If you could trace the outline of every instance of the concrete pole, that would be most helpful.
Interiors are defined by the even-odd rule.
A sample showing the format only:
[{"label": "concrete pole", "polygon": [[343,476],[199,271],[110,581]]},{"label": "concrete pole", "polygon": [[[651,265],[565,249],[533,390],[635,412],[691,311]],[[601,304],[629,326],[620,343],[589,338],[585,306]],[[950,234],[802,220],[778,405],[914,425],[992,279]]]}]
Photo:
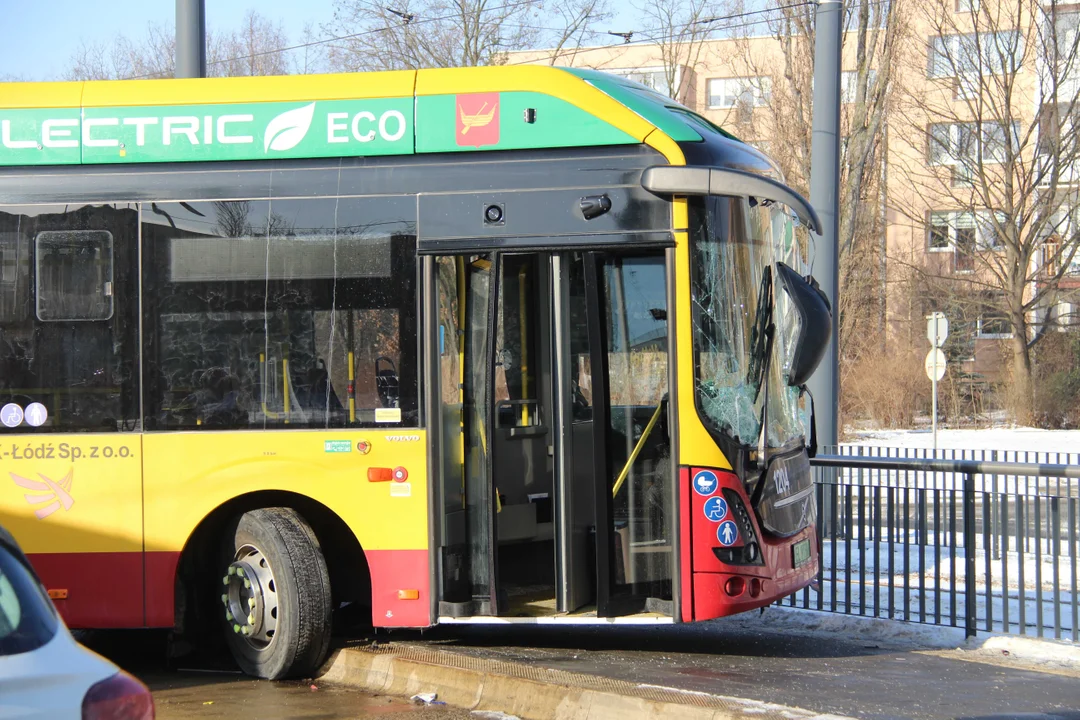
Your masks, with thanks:
[{"label": "concrete pole", "polygon": [[818,0],[815,14],[815,53],[810,186],[810,201],[822,221],[822,235],[814,240],[813,272],[830,302],[833,310],[832,338],[823,361],[809,381],[808,386],[813,396],[818,438],[821,446],[836,446],[838,442],[838,338],[839,316],[838,291],[839,229],[840,97],[843,0]]},{"label": "concrete pole", "polygon": [[199,78],[206,77],[206,43],[205,0],[175,0],[176,20],[175,51],[175,78]]}]

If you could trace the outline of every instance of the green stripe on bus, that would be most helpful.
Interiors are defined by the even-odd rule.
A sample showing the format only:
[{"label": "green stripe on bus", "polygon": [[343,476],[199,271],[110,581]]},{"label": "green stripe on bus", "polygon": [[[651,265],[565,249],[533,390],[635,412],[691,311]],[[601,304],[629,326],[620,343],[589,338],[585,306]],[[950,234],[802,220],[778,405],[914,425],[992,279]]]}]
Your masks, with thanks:
[{"label": "green stripe on bus", "polygon": [[413,98],[406,98],[110,108],[22,110],[0,111],[0,165],[39,165],[172,162],[399,155],[413,154]]},{"label": "green stripe on bus", "polygon": [[581,78],[657,127],[662,132],[677,142],[689,141],[694,142],[701,141],[703,137],[686,122],[670,109],[682,107],[678,103],[657,93],[614,76],[593,70],[577,68],[565,68],[565,70]]}]

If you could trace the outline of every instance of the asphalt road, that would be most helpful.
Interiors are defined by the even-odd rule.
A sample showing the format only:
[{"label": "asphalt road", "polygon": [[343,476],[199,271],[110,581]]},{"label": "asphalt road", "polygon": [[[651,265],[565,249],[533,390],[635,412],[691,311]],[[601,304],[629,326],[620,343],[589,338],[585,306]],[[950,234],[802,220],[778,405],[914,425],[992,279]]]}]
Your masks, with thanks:
[{"label": "asphalt road", "polygon": [[[870,720],[1080,720],[1080,671],[1039,671],[1004,658],[975,657],[973,653],[930,651],[860,642],[840,636],[800,635],[757,629],[733,618],[694,625],[648,627],[618,626],[605,627],[441,626],[427,631],[380,633],[381,641],[431,645],[458,652],[616,678],[627,681],[750,699]],[[220,664],[213,668],[191,662],[165,668],[164,636],[159,633],[97,633],[87,643],[146,681],[154,691],[160,718],[348,718],[422,715],[433,720],[477,720],[477,716],[447,707],[417,707],[402,699],[366,695],[354,690],[307,683],[276,683],[252,681]]]},{"label": "asphalt road", "polygon": [[871,720],[999,720],[1018,718],[1080,720],[1080,672],[1050,673],[987,657],[973,662],[974,653],[928,651],[855,642],[839,636],[788,635],[751,629],[724,620],[694,625],[647,627],[537,627],[441,626],[413,641],[435,644],[445,649],[641,683],[757,700]]}]

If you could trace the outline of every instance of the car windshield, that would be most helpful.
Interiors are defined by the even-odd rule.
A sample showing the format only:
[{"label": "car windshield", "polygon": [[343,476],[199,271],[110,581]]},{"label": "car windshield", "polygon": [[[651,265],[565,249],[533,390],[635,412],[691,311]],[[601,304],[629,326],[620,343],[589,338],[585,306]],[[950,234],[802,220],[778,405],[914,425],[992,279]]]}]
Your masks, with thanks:
[{"label": "car windshield", "polygon": [[[692,311],[697,402],[704,419],[715,428],[727,432],[746,445],[756,444],[760,436],[764,402],[768,401],[768,447],[783,447],[805,436],[805,425],[799,389],[788,386],[789,363],[798,332],[797,315],[786,293],[775,287],[774,264],[783,261],[802,274],[806,267],[791,216],[781,206],[737,198],[711,196],[691,202]],[[763,341],[762,333],[772,323],[775,327],[771,345]]]},{"label": "car windshield", "polygon": [[35,578],[24,564],[11,553],[4,543],[0,541],[0,657],[25,653],[42,646],[55,636],[58,626],[58,620],[50,601]]}]

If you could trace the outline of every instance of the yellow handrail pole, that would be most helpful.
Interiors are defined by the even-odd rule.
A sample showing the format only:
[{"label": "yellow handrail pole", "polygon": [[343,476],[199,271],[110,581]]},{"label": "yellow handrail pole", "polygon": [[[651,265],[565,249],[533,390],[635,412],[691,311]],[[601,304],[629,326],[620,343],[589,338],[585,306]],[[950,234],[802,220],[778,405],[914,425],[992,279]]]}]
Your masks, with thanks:
[{"label": "yellow handrail pole", "polygon": [[461,486],[462,508],[467,508],[466,493],[465,471],[466,455],[464,429],[464,394],[465,352],[464,348],[465,332],[464,328],[466,313],[465,307],[466,297],[466,279],[465,258],[459,255],[454,257],[457,277],[457,316],[456,339],[458,351],[458,375],[459,419],[460,429],[458,446],[461,470]]},{"label": "yellow handrail pole", "polygon": [[354,423],[356,419],[355,382],[354,353],[350,350],[347,355],[348,359],[348,374],[349,396],[348,400],[349,418],[350,423]]},{"label": "yellow handrail pole", "polygon": [[613,498],[615,497],[628,476],[631,467],[643,448],[646,441],[659,418],[663,405],[662,401],[656,409],[623,468],[613,487],[612,494]]},{"label": "yellow handrail pole", "polygon": [[[527,277],[527,266],[522,266],[518,274],[519,286],[519,321],[521,337],[521,363],[522,385],[522,399],[527,400],[529,396],[527,341],[526,283]],[[521,416],[522,426],[529,426],[529,411],[527,403],[522,405]]]},{"label": "yellow handrail pole", "polygon": [[[260,353],[259,357],[261,377],[260,392],[265,393],[266,383],[266,362],[265,353]],[[281,417],[280,414],[273,412],[269,410],[264,396],[261,399],[261,407],[264,414],[266,416],[273,419],[277,419]]]},{"label": "yellow handrail pole", "polygon": [[289,382],[288,373],[288,359],[284,357],[282,361],[283,375],[283,400],[284,412],[285,418],[283,423],[287,424],[291,421],[289,419],[290,411]]}]

